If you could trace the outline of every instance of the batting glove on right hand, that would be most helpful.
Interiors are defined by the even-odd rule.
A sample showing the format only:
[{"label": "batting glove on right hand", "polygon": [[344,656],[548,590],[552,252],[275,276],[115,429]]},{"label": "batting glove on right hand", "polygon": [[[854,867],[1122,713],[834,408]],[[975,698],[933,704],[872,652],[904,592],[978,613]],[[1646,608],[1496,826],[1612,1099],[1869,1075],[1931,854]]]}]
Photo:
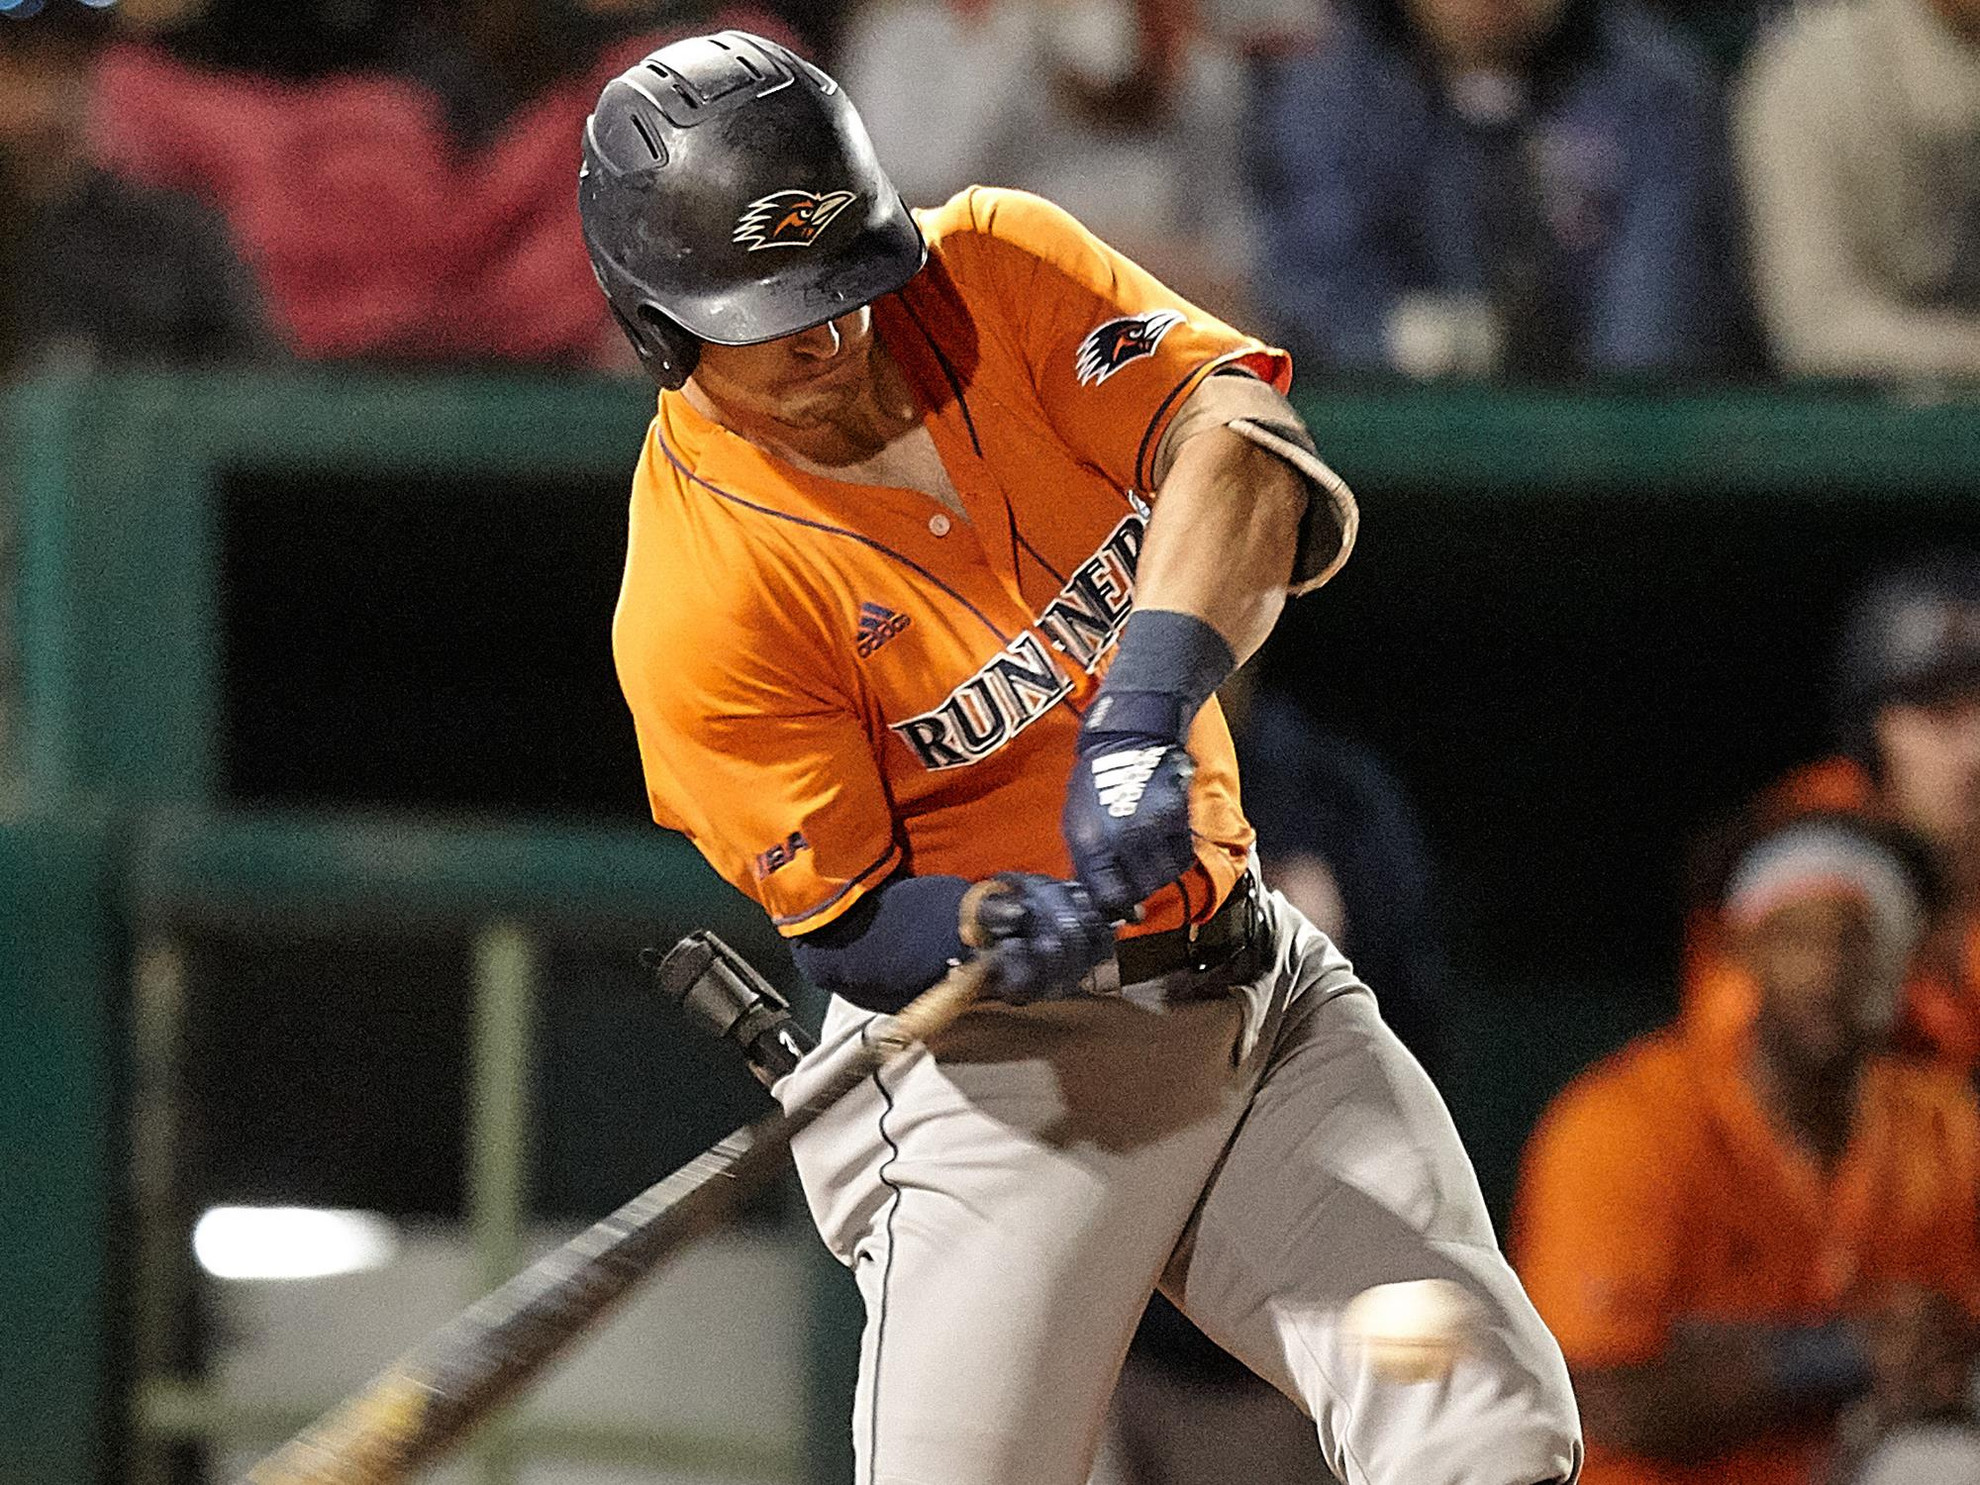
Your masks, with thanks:
[{"label": "batting glove on right hand", "polygon": [[1178,738],[1152,726],[1123,729],[1092,725],[1091,714],[1079,737],[1077,756],[1061,824],[1078,879],[1088,886],[1103,913],[1114,919],[1128,919],[1145,899],[1181,876],[1195,860],[1190,821],[1190,788],[1195,765]]},{"label": "batting glove on right hand", "polygon": [[988,993],[1013,1004],[1068,998],[1080,992],[1080,979],[1114,952],[1113,928],[1080,882],[1027,873],[1001,873],[994,880],[1000,889],[984,897],[975,908],[975,924],[986,954],[991,957],[996,971]]},{"label": "batting glove on right hand", "polygon": [[1184,743],[1193,719],[1236,662],[1230,643],[1205,619],[1182,610],[1136,610],[1130,617],[1100,691],[1083,718],[1061,826],[1077,875],[1109,918],[1127,919],[1145,899],[1182,876],[1196,859],[1189,810],[1194,764]]}]

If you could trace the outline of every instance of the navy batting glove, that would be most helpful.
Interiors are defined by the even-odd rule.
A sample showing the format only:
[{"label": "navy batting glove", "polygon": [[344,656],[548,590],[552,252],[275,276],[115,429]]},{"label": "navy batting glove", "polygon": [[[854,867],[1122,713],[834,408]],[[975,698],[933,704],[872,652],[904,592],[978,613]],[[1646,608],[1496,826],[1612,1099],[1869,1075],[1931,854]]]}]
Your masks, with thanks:
[{"label": "navy batting glove", "polygon": [[1181,741],[1198,709],[1236,662],[1228,643],[1204,620],[1175,610],[1138,611],[1130,618],[1104,684],[1084,720],[1061,826],[1078,876],[1110,919],[1127,919],[1147,897],[1181,876],[1195,860],[1188,802],[1194,765]]},{"label": "navy batting glove", "polygon": [[1189,793],[1195,765],[1178,741],[1150,732],[1120,732],[1083,727],[1076,765],[1062,824],[1077,875],[1112,920],[1127,920],[1142,901],[1183,874],[1195,858],[1189,819]]},{"label": "navy batting glove", "polygon": [[1003,889],[984,898],[976,907],[976,923],[984,943],[983,952],[992,957],[996,970],[989,993],[1014,1004],[1066,998],[1078,992],[1081,978],[1113,953],[1113,927],[1079,882],[1026,873],[1000,873],[995,879]]}]

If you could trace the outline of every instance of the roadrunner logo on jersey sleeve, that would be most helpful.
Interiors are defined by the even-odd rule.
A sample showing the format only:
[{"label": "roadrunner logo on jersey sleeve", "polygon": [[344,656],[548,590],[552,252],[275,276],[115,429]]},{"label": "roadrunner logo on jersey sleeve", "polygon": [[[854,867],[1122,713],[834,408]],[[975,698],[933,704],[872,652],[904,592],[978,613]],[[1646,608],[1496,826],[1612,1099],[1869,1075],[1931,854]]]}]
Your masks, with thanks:
[{"label": "roadrunner logo on jersey sleeve", "polygon": [[1159,309],[1132,316],[1110,320],[1097,327],[1082,340],[1076,352],[1075,368],[1080,385],[1099,385],[1135,359],[1153,354],[1164,336],[1184,319],[1175,310]]},{"label": "roadrunner logo on jersey sleeve", "polygon": [[1073,691],[1073,684],[1052,655],[1056,651],[1091,674],[1119,634],[1131,610],[1135,568],[1147,519],[1146,507],[1136,503],[1094,555],[1078,568],[1031,628],[1020,634],[932,710],[889,727],[908,744],[924,767],[934,772],[976,763],[992,755]]},{"label": "roadrunner logo on jersey sleeve", "polygon": [[853,192],[837,191],[820,195],[803,189],[786,189],[761,197],[746,207],[737,220],[731,240],[752,252],[774,247],[808,248],[831,221],[856,199]]}]

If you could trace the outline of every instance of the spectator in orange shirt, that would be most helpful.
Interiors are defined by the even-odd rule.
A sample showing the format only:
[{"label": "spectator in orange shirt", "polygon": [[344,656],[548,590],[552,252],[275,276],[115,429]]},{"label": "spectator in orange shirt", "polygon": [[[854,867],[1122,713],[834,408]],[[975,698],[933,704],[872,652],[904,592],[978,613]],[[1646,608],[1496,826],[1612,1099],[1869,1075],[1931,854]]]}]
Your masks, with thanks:
[{"label": "spectator in orange shirt", "polygon": [[1900,1363],[1918,1347],[1874,1344],[1896,1324],[1924,1325],[1966,1365],[1972,1355],[1964,1314],[1980,1291],[1975,1201],[1980,1199],[1980,1113],[1971,1088],[1955,1072],[1886,1053],[1906,965],[1939,892],[1921,848],[1892,829],[1855,815],[1812,814],[1763,832],[1737,856],[1719,898],[1730,967],[1749,981],[1752,1016],[1742,1025],[1689,1018],[1635,1043],[1574,1082],[1548,1111],[1528,1148],[1513,1223],[1513,1256],[1538,1308],[1562,1345],[1581,1401],[1589,1450],[1583,1485],[1801,1485],[1817,1478],[1843,1406],[1869,1396],[1893,1419],[1928,1412],[1942,1399],[1918,1397],[1925,1375]]},{"label": "spectator in orange shirt", "polygon": [[[1837,669],[1841,754],[1797,770],[1770,790],[1759,805],[1762,816],[1778,821],[1816,809],[1848,809],[1887,817],[1929,842],[1947,873],[1952,906],[1916,959],[1900,1028],[1900,1043],[1971,1072],[1980,1066],[1980,551],[1952,547],[1909,558],[1877,574],[1860,593],[1847,621]],[[1707,913],[1694,922],[1685,1000],[1688,1010],[1707,1019],[1738,1021],[1751,1015],[1743,979],[1725,963],[1716,926]]]}]

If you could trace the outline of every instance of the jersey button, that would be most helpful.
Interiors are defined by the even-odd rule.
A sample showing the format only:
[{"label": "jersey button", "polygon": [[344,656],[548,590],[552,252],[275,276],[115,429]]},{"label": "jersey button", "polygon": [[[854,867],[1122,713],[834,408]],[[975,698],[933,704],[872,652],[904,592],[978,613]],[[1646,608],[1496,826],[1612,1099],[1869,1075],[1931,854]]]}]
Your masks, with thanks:
[{"label": "jersey button", "polygon": [[952,523],[950,518],[946,513],[938,512],[929,517],[928,527],[932,534],[939,538],[944,536],[950,531]]}]

